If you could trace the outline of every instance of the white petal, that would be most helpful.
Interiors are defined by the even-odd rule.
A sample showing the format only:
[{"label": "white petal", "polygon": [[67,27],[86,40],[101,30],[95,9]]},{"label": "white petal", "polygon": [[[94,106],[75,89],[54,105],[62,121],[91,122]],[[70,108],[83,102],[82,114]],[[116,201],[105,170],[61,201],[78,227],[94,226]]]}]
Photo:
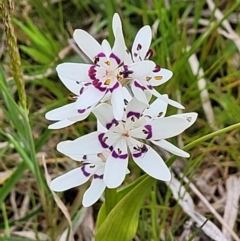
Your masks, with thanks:
[{"label": "white petal", "polygon": [[130,102],[132,98],[132,96],[127,88],[124,86],[123,89],[123,95],[124,99],[128,102]]},{"label": "white petal", "polygon": [[57,66],[56,69],[57,72],[59,77],[65,86],[73,93],[77,95],[79,95],[79,92],[82,86],[82,83],[80,82],[86,82],[91,81],[91,80],[88,75],[88,71],[91,66],[91,65],[86,64],[72,63],[64,63]]},{"label": "white petal", "polygon": [[73,116],[77,114],[77,112],[74,107],[75,105],[75,103],[71,103],[66,105],[65,105],[50,111],[46,113],[45,118],[49,120],[60,120],[65,119],[70,116]]},{"label": "white petal", "polygon": [[98,119],[97,122],[97,131],[104,132],[108,131],[107,130],[101,123]]},{"label": "white petal", "polygon": [[133,73],[129,75],[131,78],[136,79],[140,79],[140,78],[144,80],[147,76],[152,70],[155,66],[155,63],[153,61],[145,60],[147,61],[143,61],[135,63],[129,66],[128,67],[129,70],[133,71]]},{"label": "white petal", "polygon": [[76,104],[75,108],[78,109],[86,109],[91,106],[96,104],[102,99],[105,94],[105,91],[101,91],[93,86],[94,85],[88,85],[88,86],[84,88],[83,92],[81,94],[78,98],[76,102]]},{"label": "white petal", "polygon": [[150,141],[154,144],[172,153],[173,154],[178,156],[187,158],[190,157],[189,153],[186,152],[175,146],[169,142],[165,140],[161,139],[163,140],[154,141]]},{"label": "white petal", "polygon": [[111,123],[115,120],[113,114],[113,110],[112,106],[106,103],[102,103],[95,107],[93,111],[93,112],[97,119],[102,125],[103,127],[109,129],[110,127],[108,126],[115,123]]},{"label": "white petal", "polygon": [[120,17],[118,13],[115,13],[113,16],[112,23],[112,27],[113,33],[116,39],[117,35],[117,29],[122,32],[122,25]]},{"label": "white petal", "polygon": [[127,171],[128,159],[127,145],[124,139],[121,139],[114,148],[112,152],[109,156],[106,162],[105,166],[104,181],[107,187],[111,188],[115,188],[119,186],[120,186],[124,179]]},{"label": "white petal", "polygon": [[104,191],[106,187],[106,186],[102,178],[96,177],[94,177],[90,186],[86,191],[83,196],[83,200],[82,203],[84,207],[88,207],[92,205],[100,198]]},{"label": "white petal", "polygon": [[48,129],[59,129],[67,127],[71,125],[72,125],[77,122],[77,120],[75,121],[71,121],[67,119],[63,120],[62,120],[48,126]]},{"label": "white petal", "polygon": [[157,73],[152,72],[152,74],[150,76],[152,77],[150,81],[149,82],[150,85],[154,86],[158,86],[165,83],[171,78],[173,74],[171,70],[161,68],[161,70]]},{"label": "white petal", "polygon": [[141,61],[143,61],[145,58],[148,51],[149,50],[152,38],[152,34],[150,26],[146,25],[139,30],[134,40],[134,42],[132,48],[132,54],[134,62]]},{"label": "white petal", "polygon": [[[161,157],[153,148],[148,145],[135,140],[135,141],[134,145],[129,146],[134,162],[143,170],[149,175],[159,180],[168,181],[170,181],[171,177],[171,174],[167,166]],[[139,149],[139,151],[136,150]]]},{"label": "white petal", "polygon": [[91,176],[93,174],[86,175],[86,173],[82,171],[82,167],[81,167],[70,171],[56,178],[51,182],[50,187],[53,190],[59,192],[64,191],[77,186],[81,185],[87,181]]},{"label": "white petal", "polygon": [[171,116],[169,117],[159,118],[151,121],[143,127],[140,127],[130,131],[130,135],[134,137],[144,139],[157,140],[169,138],[178,135],[183,132],[187,127],[188,129],[188,122],[182,118],[174,117],[175,116]]},{"label": "white petal", "polygon": [[102,152],[104,149],[102,146],[100,141],[99,140],[99,135],[102,133],[97,131],[78,138],[73,141],[69,141],[69,140],[61,142],[57,145],[57,150],[62,153],[68,156],[69,155],[70,156],[83,154],[87,155],[90,154],[94,154]]},{"label": "white petal", "polygon": [[114,68],[114,69],[118,67],[124,60],[126,50],[125,43],[121,30],[119,28],[115,30],[117,31],[116,32],[115,41],[112,49],[112,53],[109,57],[113,60],[113,59],[116,61],[111,61],[114,65],[111,67]]},{"label": "white petal", "polygon": [[[144,111],[144,116],[148,116],[154,119],[156,118],[163,117],[165,116],[167,109],[168,103],[159,98],[157,98],[154,102],[150,104],[150,106],[146,109]],[[162,95],[167,98],[169,97],[166,95]]]},{"label": "white petal", "polygon": [[142,85],[136,80],[132,80],[130,86],[131,84],[131,87],[133,94],[136,98],[137,99],[141,102],[147,105],[148,105],[148,100],[145,93],[145,88],[144,86],[140,86]]},{"label": "white petal", "polygon": [[119,86],[112,91],[111,104],[112,104],[113,114],[117,121],[118,120],[122,120],[124,111],[124,105],[125,107],[123,93],[123,89],[120,83]]},{"label": "white petal", "polygon": [[187,128],[188,128],[193,124],[194,124],[197,118],[198,114],[194,112],[189,112],[191,113],[185,113],[173,115],[171,115],[177,117],[182,118],[188,121],[188,125],[189,124]]},{"label": "white petal", "polygon": [[73,37],[76,42],[82,51],[93,61],[94,61],[94,59],[99,53],[103,53],[103,50],[101,45],[89,34],[85,31],[80,29],[78,29],[74,31]]},{"label": "white petal", "polygon": [[127,118],[131,118],[132,115],[133,117],[133,115],[138,119],[140,118],[142,113],[144,110],[144,109],[149,105],[139,101],[136,97],[133,97],[131,101],[128,104],[126,110],[126,114]]},{"label": "white petal", "polygon": [[170,105],[177,108],[181,109],[185,109],[186,108],[179,103],[178,102],[168,98],[164,97],[164,95],[162,95],[155,90],[156,89],[152,89],[150,90],[153,95],[159,98],[160,98],[165,101]]},{"label": "white petal", "polygon": [[107,55],[105,56],[109,56],[110,55],[112,50],[111,51],[111,47],[108,41],[104,39],[102,42],[102,47],[104,51],[104,53]]}]

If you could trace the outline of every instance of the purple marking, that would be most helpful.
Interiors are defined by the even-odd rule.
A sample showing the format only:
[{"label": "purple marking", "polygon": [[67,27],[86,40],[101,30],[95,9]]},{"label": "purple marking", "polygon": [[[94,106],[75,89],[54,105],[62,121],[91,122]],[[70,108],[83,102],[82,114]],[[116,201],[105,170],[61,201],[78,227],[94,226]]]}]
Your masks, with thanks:
[{"label": "purple marking", "polygon": [[159,72],[161,69],[162,68],[158,65],[156,65],[153,71],[155,73]]},{"label": "purple marking", "polygon": [[153,55],[153,50],[149,49],[145,57],[145,59],[150,59]]},{"label": "purple marking", "polygon": [[92,176],[96,179],[103,179],[103,174],[101,175],[95,174]]},{"label": "purple marking", "polygon": [[96,79],[95,80],[94,79],[92,83],[94,87],[102,92],[105,92],[107,88],[102,86],[102,82],[101,84],[100,80]]},{"label": "purple marking", "polygon": [[96,56],[99,57],[106,57],[105,53],[101,52]]},{"label": "purple marking", "polygon": [[115,61],[117,62],[118,66],[121,62],[120,58],[118,57],[113,53],[111,53],[109,57],[115,59]]},{"label": "purple marking", "polygon": [[128,118],[132,116],[134,116],[139,119],[141,114],[138,112],[129,111],[127,114],[127,118]]},{"label": "purple marking", "polygon": [[123,65],[123,71],[120,71],[120,73],[123,77],[124,78],[128,78],[130,74],[131,74],[135,73],[133,71],[128,69],[128,65]]},{"label": "purple marking", "polygon": [[87,177],[91,175],[91,174],[86,171],[85,169],[86,165],[83,165],[81,168],[83,175]]},{"label": "purple marking", "polygon": [[86,87],[92,84],[91,82],[88,82],[83,85],[86,86]]},{"label": "purple marking", "polygon": [[128,156],[127,152],[126,154],[122,154],[122,155],[117,153],[115,150],[113,150],[112,155],[112,157],[122,159],[126,159]]},{"label": "purple marking", "polygon": [[146,88],[145,87],[141,85],[136,81],[134,81],[134,83],[135,87],[140,88],[143,92]]},{"label": "purple marking", "polygon": [[137,57],[139,55],[136,53],[134,53],[134,57]]},{"label": "purple marking", "polygon": [[132,156],[136,158],[137,158],[141,157],[142,153],[143,152],[139,152],[135,153],[132,153]]},{"label": "purple marking", "polygon": [[109,91],[112,92],[120,86],[119,82],[116,82],[112,88],[109,88]]},{"label": "purple marking", "polygon": [[100,145],[101,144],[103,148],[108,148],[109,146],[105,143],[103,139],[104,138],[104,134],[106,133],[101,133],[100,135],[99,133],[98,140],[100,141]]},{"label": "purple marking", "polygon": [[147,85],[147,87],[151,90],[154,88],[150,85]]},{"label": "purple marking", "polygon": [[115,123],[115,125],[119,123],[118,122],[116,119],[113,119],[111,122],[106,124],[106,128],[109,130]]},{"label": "purple marking", "polygon": [[110,146],[109,149],[112,153],[113,150],[113,146]]},{"label": "purple marking", "polygon": [[138,51],[142,49],[142,45],[140,43],[139,45],[138,43],[137,48]]},{"label": "purple marking", "polygon": [[82,159],[86,160],[87,159],[87,155],[83,155]]},{"label": "purple marking", "polygon": [[80,96],[83,92],[84,90],[84,87],[82,87],[79,92]]},{"label": "purple marking", "polygon": [[148,133],[146,139],[150,139],[152,136],[152,126],[150,125],[145,125],[144,127],[147,129]]},{"label": "purple marking", "polygon": [[79,109],[76,111],[80,114],[84,113],[86,110],[87,109]]}]

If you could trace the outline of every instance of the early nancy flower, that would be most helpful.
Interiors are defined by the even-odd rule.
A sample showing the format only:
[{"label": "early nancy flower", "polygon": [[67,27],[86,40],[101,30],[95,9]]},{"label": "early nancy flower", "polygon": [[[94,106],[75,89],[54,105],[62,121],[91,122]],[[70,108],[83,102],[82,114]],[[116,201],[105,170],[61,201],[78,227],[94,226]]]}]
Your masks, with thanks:
[{"label": "early nancy flower", "polygon": [[73,157],[70,155],[74,160],[82,162],[82,166],[74,169],[56,178],[51,182],[50,187],[53,191],[60,192],[76,187],[85,183],[92,178],[90,187],[86,191],[83,196],[82,204],[86,207],[90,206],[96,202],[100,197],[103,193],[106,187],[106,186],[103,180],[105,166],[105,162],[109,154],[109,153],[105,151],[102,153],[91,155],[76,155]]},{"label": "early nancy flower", "polygon": [[[166,139],[177,135],[181,133],[191,125],[196,119],[197,113],[186,113],[185,115],[192,118],[190,122],[182,116],[175,115],[167,117],[156,118],[151,115],[151,111],[147,111],[147,105],[138,101],[134,96],[128,104],[122,120],[116,120],[113,114],[113,107],[106,103],[101,103],[95,108],[93,112],[102,125],[106,130],[97,131],[72,141],[64,141],[59,143],[57,147],[59,151],[72,156],[82,154],[89,154],[102,152],[103,150],[107,150],[111,152],[106,161],[104,177],[104,181],[107,187],[111,188],[118,187],[124,179],[128,164],[129,152],[130,151],[132,157],[136,164],[152,177],[160,180],[169,181],[171,177],[170,172],[168,168],[162,159],[154,149],[146,143],[139,141],[141,139],[153,142]],[[173,149],[173,152],[177,152],[173,147],[172,143],[168,145],[166,141],[165,143],[166,149]]]},{"label": "early nancy flower", "polygon": [[148,74],[155,66],[154,62],[148,60],[127,65],[124,63],[125,49],[125,43],[121,35],[120,29],[114,29],[116,39],[112,48],[111,47],[107,40],[103,40],[102,44],[100,44],[90,35],[86,31],[79,29],[74,31],[74,35],[73,36],[76,42],[83,52],[92,60],[93,64],[69,63],[64,63],[57,66],[57,72],[60,78],[67,88],[76,95],[76,102],[75,107],[77,111],[83,113],[92,106],[97,104],[108,94],[110,94],[111,103],[113,107],[114,115],[116,119],[120,120],[123,115],[124,104],[123,91],[123,86],[126,82],[125,78],[136,79],[140,79]]}]

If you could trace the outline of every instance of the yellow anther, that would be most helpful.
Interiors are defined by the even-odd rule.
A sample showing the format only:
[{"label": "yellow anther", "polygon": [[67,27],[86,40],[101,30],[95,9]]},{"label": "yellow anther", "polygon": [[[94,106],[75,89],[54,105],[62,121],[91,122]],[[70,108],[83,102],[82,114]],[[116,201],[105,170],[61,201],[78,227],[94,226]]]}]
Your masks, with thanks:
[{"label": "yellow anther", "polygon": [[146,76],[146,81],[150,81],[152,77],[148,76]]},{"label": "yellow anther", "polygon": [[117,79],[120,81],[122,79],[122,75],[119,73],[117,73]]},{"label": "yellow anther", "polygon": [[109,85],[111,82],[111,80],[109,79],[107,79],[104,84],[107,85]]},{"label": "yellow anther", "polygon": [[154,78],[159,81],[163,79],[163,76],[155,76]]},{"label": "yellow anther", "polygon": [[109,66],[110,66],[110,61],[106,61],[105,64]]}]

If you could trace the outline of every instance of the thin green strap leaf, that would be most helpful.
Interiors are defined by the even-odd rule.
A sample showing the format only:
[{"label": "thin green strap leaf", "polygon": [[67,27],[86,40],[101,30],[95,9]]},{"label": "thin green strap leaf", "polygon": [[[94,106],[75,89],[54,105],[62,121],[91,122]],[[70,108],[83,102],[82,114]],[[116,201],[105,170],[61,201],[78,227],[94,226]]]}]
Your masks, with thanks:
[{"label": "thin green strap leaf", "polygon": [[127,241],[131,240],[134,236],[136,232],[138,225],[138,218],[141,207],[144,200],[148,193],[150,192],[151,188],[155,181],[156,180],[152,178],[148,176],[130,191],[127,195],[123,197],[109,214],[106,219],[102,224],[97,232],[95,237],[97,241],[112,241],[114,236],[114,241]]}]

